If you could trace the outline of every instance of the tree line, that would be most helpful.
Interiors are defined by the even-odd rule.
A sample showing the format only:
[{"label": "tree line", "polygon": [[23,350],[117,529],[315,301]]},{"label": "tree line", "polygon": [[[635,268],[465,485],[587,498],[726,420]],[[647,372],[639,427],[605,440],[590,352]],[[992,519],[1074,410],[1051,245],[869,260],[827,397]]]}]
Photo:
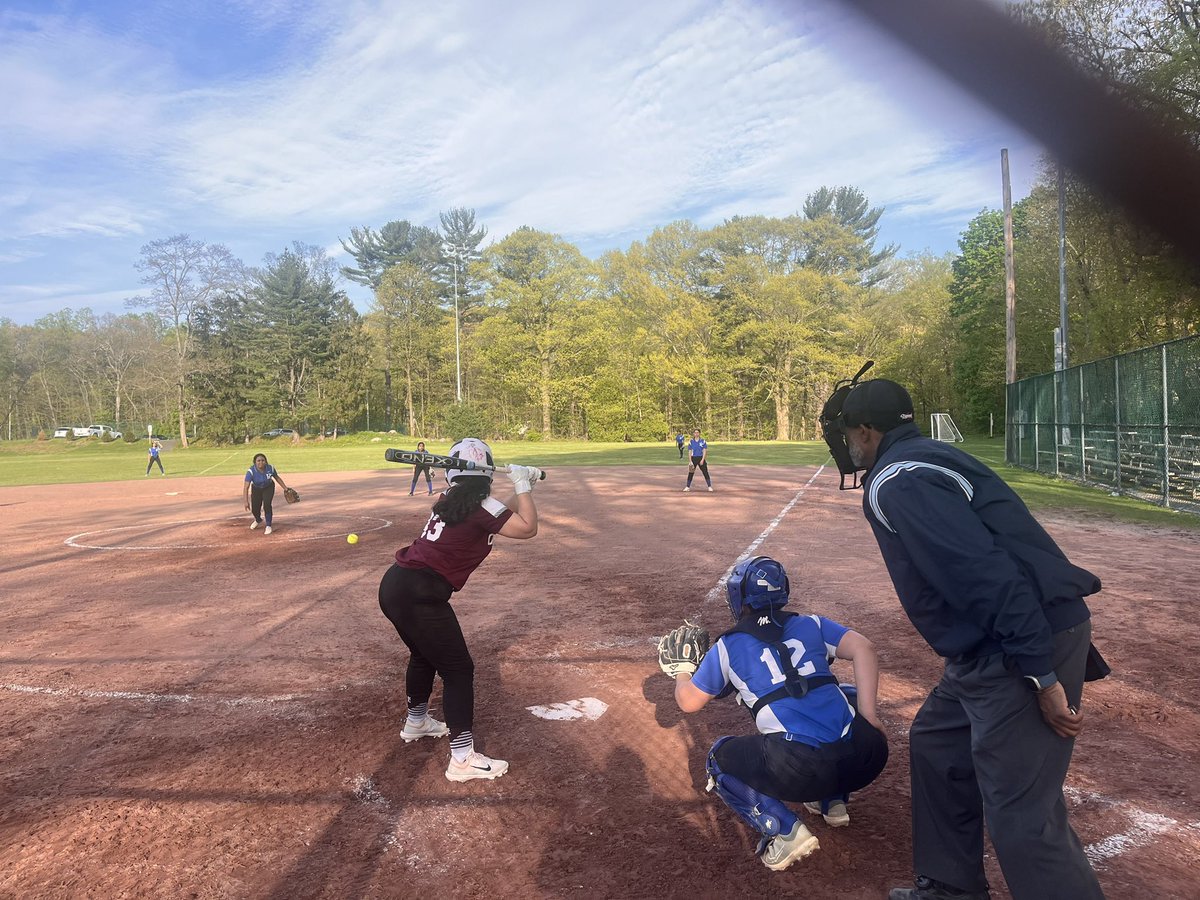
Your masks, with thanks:
[{"label": "tree line", "polygon": [[[353,229],[341,242],[352,262],[340,268],[318,248],[297,243],[248,267],[222,246],[180,234],[147,243],[134,263],[146,289],[122,315],[65,310],[24,326],[0,319],[0,387],[6,406],[0,437],[28,438],[62,424],[150,422],[188,438],[242,442],[265,429],[282,426],[309,433],[366,428],[449,438],[470,432],[511,439],[658,440],[695,426],[716,439],[805,439],[817,437],[816,416],[833,383],[873,357],[877,373],[909,385],[922,421],[935,411],[949,411],[963,428],[981,432],[1004,412],[1004,245],[1001,212],[985,208],[962,231],[958,253],[940,256],[876,246],[883,211],[854,186],[818,188],[793,216],[737,216],[707,229],[685,220],[662,225],[642,240],[592,260],[559,235],[525,226],[489,244],[473,209],[452,208],[432,227],[399,220]],[[1067,173],[1067,268],[1072,364],[1195,333],[1200,312],[1197,276],[1159,239]],[[1114,5],[1100,0],[1053,0],[1014,9],[1133,99],[1200,137],[1197,4],[1175,0]],[[1058,310],[1057,171],[1048,160],[1030,195],[1014,206],[1019,378],[1052,369]],[[348,301],[343,279],[369,287],[373,299],[362,315]]]}]

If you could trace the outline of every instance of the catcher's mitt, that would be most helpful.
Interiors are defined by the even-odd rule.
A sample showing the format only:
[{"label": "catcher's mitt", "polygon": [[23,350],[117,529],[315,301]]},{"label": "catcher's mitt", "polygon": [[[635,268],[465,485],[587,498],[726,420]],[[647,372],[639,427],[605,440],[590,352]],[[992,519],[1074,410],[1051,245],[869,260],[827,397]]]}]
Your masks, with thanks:
[{"label": "catcher's mitt", "polygon": [[296,490],[288,486],[284,491],[284,495],[286,502],[290,504],[299,502],[300,496]]},{"label": "catcher's mitt", "polygon": [[685,623],[669,632],[661,638],[658,644],[658,660],[661,670],[667,675],[673,678],[681,673],[694,674],[701,660],[710,648],[711,642],[707,631],[698,625],[685,620]]}]

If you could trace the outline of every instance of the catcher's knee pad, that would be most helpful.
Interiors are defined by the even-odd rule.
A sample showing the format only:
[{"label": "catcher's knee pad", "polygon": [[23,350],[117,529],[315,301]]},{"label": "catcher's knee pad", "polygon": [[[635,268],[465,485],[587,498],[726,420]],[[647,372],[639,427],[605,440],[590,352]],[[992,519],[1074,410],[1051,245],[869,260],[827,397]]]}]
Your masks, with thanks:
[{"label": "catcher's knee pad", "polygon": [[707,759],[706,770],[709,776],[707,790],[716,792],[727,805],[754,829],[762,834],[764,840],[760,847],[765,846],[766,840],[779,834],[790,832],[798,817],[779,800],[759,792],[735,777],[721,771],[716,759],[716,754],[720,746],[732,738],[728,736],[719,739],[712,747]]}]

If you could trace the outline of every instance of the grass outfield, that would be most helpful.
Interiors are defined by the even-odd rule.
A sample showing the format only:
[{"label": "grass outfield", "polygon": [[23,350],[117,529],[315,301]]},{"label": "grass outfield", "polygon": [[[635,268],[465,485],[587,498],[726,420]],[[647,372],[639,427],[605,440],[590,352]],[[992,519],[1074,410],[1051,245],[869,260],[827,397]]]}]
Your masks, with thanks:
[{"label": "grass outfield", "polygon": [[[249,466],[255,453],[264,452],[285,478],[296,472],[394,470],[396,465],[383,461],[385,448],[415,449],[415,442],[398,435],[361,433],[322,441],[305,440],[295,445],[288,438],[266,439],[244,445],[214,447],[196,443],[185,451],[167,441],[161,457],[168,476],[207,476],[240,477]],[[53,440],[20,442],[0,441],[0,486],[131,480],[146,477],[147,442]],[[1116,520],[1154,525],[1200,529],[1200,518],[1128,498],[1111,496],[1107,490],[1087,487],[1003,464],[1004,440],[972,437],[962,447],[998,471],[1032,509],[1074,509]],[[649,465],[682,466],[674,441],[649,444],[567,442],[492,442],[497,459],[542,467]],[[718,484],[722,466],[751,465],[807,466],[831,462],[824,442],[710,442],[711,469]],[[428,452],[447,453],[451,442],[426,441]],[[150,477],[161,478],[156,466]]]}]

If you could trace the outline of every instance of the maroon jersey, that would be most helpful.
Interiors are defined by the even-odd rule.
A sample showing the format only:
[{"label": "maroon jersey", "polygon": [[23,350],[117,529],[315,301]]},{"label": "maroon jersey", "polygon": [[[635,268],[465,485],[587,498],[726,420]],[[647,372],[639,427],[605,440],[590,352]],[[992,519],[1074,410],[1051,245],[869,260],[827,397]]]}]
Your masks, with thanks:
[{"label": "maroon jersey", "polygon": [[457,591],[464,586],[469,576],[491,552],[494,536],[512,515],[512,510],[496,499],[489,497],[463,521],[453,526],[448,526],[435,514],[431,515],[421,535],[412,544],[397,551],[395,558],[397,565],[408,568],[427,568],[437,572]]}]

